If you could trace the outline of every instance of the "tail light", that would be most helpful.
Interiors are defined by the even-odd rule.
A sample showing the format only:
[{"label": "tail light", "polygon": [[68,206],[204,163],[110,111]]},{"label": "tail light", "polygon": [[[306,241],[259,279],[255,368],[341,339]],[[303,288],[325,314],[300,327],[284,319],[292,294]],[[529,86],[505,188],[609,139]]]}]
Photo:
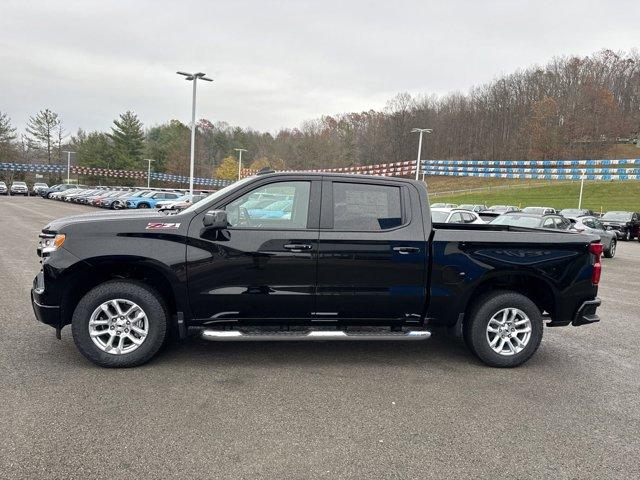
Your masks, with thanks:
[{"label": "tail light", "polygon": [[600,280],[602,268],[601,263],[601,256],[603,252],[603,245],[600,243],[591,243],[589,246],[589,252],[594,255],[594,262],[592,274],[592,285],[598,285]]}]

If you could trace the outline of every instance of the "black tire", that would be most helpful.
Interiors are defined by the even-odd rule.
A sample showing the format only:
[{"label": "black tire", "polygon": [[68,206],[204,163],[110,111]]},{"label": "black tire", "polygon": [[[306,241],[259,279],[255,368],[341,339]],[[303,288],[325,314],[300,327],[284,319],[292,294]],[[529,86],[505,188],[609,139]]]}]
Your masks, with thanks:
[{"label": "black tire", "polygon": [[615,255],[617,248],[617,242],[615,238],[613,238],[609,244],[609,248],[604,250],[604,257],[609,258],[613,258]]},{"label": "black tire", "polygon": [[[471,309],[464,325],[464,334],[465,342],[472,352],[482,361],[489,366],[502,368],[516,367],[527,361],[537,350],[542,339],[543,331],[543,324],[541,312],[535,304],[526,296],[512,291],[496,291],[481,297]],[[487,335],[487,326],[492,316],[506,308],[516,308],[524,312],[529,319],[531,326],[531,335],[526,345],[520,352],[507,356],[496,352],[490,347]]]},{"label": "black tire", "polygon": [[[151,359],[160,349],[164,344],[168,335],[168,321],[169,315],[159,295],[151,288],[139,282],[123,280],[116,280],[106,282],[94,288],[83,297],[75,308],[72,320],[72,332],[75,344],[81,353],[92,362],[103,367],[132,367],[142,365]],[[114,299],[122,299],[132,301],[141,307],[147,316],[149,324],[148,333],[143,343],[136,349],[129,353],[119,354],[107,353],[94,344],[89,334],[89,321],[92,314],[102,303]]]},{"label": "black tire", "polygon": [[628,230],[626,230],[623,234],[623,240],[626,241],[630,241],[632,239],[631,234],[632,233]]},{"label": "black tire", "polygon": [[137,208],[141,209],[144,208],[150,208],[148,204],[144,203],[139,203],[141,204],[138,204]]}]

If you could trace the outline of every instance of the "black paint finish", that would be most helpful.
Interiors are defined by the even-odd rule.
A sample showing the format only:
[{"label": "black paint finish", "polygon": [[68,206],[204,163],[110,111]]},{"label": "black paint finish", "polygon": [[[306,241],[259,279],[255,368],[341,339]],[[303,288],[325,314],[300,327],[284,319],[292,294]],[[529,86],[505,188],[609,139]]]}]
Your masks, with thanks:
[{"label": "black paint finish", "polygon": [[[63,249],[43,258],[43,266],[32,291],[34,309],[39,320],[58,328],[68,324],[78,299],[92,287],[111,278],[132,278],[149,284],[160,292],[172,313],[183,315],[187,325],[220,324],[337,324],[394,325],[453,324],[482,293],[496,288],[530,289],[551,316],[554,325],[570,324],[583,304],[596,298],[597,287],[590,283],[594,260],[587,247],[598,238],[584,234],[483,225],[448,225],[432,229],[425,185],[404,179],[331,174],[280,174],[259,175],[222,190],[210,199],[174,216],[146,210],[83,215],[54,221],[45,228],[46,233],[66,233]],[[311,181],[307,227],[294,230],[251,228],[206,229],[202,223],[206,211],[224,208],[226,204],[262,185],[285,181]],[[332,188],[333,181],[397,187],[401,190],[402,218],[387,230],[363,232],[334,230]]]}]

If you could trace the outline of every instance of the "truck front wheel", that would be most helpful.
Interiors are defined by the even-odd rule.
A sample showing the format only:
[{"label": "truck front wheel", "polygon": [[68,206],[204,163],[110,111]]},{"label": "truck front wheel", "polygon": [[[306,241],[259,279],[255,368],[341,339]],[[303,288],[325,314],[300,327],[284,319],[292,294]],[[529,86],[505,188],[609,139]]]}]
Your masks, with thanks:
[{"label": "truck front wheel", "polygon": [[168,314],[159,296],[154,290],[139,282],[123,280],[107,281],[90,290],[80,301],[75,309],[72,320],[72,332],[75,344],[83,355],[96,364],[105,367],[131,367],[140,365],[151,359],[163,345],[168,334],[167,327]]},{"label": "truck front wheel", "polygon": [[464,334],[466,343],[475,355],[486,364],[493,367],[515,367],[525,362],[535,353],[539,346],[542,338],[543,328],[542,315],[537,306],[527,297],[519,293],[510,291],[499,291],[482,297],[471,310],[468,319],[465,323]]}]

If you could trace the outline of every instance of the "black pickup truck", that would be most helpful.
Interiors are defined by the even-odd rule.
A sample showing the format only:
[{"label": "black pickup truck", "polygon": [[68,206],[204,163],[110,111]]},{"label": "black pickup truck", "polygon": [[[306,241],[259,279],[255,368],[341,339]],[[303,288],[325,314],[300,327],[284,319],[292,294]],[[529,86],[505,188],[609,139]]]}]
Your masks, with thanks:
[{"label": "black pickup truck", "polygon": [[204,339],[219,341],[284,340],[425,340],[435,331],[461,336],[474,354],[488,365],[505,368],[522,364],[534,354],[542,338],[543,326],[581,325],[600,321],[596,313],[602,249],[598,237],[572,232],[474,224],[432,225],[425,184],[405,179],[333,174],[268,173],[240,180],[181,212],[143,211],[88,214],[53,221],[42,230],[38,250],[43,267],[35,278],[31,296],[36,318],[58,330],[71,323],[74,341],[84,356],[103,367],[138,366],[153,357],[169,337],[198,332]]}]

